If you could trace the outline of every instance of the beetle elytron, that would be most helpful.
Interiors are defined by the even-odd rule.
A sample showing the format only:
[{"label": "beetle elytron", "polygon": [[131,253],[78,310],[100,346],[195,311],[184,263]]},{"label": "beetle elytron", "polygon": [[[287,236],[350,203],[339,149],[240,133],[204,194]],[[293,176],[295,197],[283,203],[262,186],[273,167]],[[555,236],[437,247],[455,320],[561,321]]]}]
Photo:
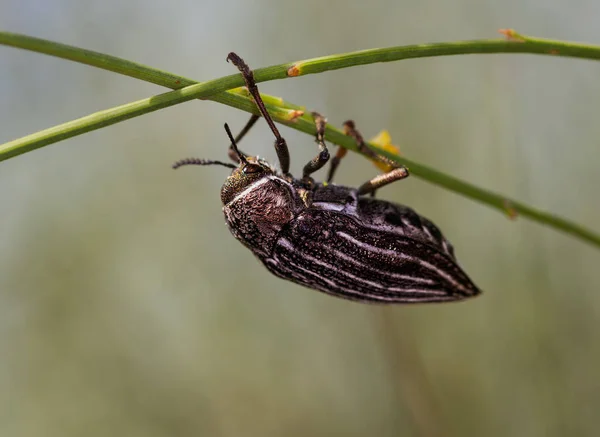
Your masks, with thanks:
[{"label": "beetle elytron", "polygon": [[226,222],[232,234],[250,250],[275,276],[339,297],[365,302],[392,303],[410,303],[455,301],[479,295],[480,291],[457,263],[452,246],[433,223],[407,207],[369,197],[379,188],[408,176],[407,168],[393,164],[369,149],[351,121],[344,123],[345,133],[354,138],[361,152],[391,165],[391,170],[368,181],[356,189],[332,184],[333,176],[346,150],[340,148],[331,162],[327,183],[316,183],[310,176],[331,160],[324,139],[326,119],[318,113],[313,113],[319,154],[304,166],[302,179],[294,178],[289,172],[290,161],[288,148],[262,101],[251,70],[237,54],[231,52],[227,58],[239,69],[259,110],[275,136],[275,148],[281,169],[280,173],[263,159],[247,155],[238,149],[237,143],[259,118],[254,115],[235,139],[226,123],[225,128],[231,142],[229,156],[236,164],[192,158],[175,162],[173,169],[185,165],[219,165],[234,169],[221,188],[221,198]]}]

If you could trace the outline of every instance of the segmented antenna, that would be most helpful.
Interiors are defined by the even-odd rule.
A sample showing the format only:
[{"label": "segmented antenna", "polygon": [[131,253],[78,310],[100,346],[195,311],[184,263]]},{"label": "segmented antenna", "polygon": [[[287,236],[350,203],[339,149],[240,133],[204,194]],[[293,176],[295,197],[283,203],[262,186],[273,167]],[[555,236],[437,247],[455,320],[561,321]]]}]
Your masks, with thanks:
[{"label": "segmented antenna", "polygon": [[200,159],[198,158],[185,158],[174,163],[172,166],[173,169],[176,169],[182,166],[189,165],[220,165],[229,168],[234,169],[238,167],[233,164],[229,163],[225,163],[220,161]]},{"label": "segmented antenna", "polygon": [[229,138],[231,142],[231,146],[235,152],[239,159],[243,164],[248,164],[246,157],[240,152],[238,148],[235,140],[227,123],[226,124],[225,122],[224,127]]}]

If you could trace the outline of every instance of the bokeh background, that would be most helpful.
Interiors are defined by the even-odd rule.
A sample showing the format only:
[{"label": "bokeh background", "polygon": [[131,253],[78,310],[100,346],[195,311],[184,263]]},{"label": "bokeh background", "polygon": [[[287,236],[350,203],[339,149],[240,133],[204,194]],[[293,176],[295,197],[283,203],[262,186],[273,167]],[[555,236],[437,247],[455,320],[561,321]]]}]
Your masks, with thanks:
[{"label": "bokeh background", "polygon": [[[437,223],[453,243],[463,266],[485,293],[480,298],[458,304],[385,307],[363,305],[339,300],[272,277],[226,230],[218,193],[228,170],[219,167],[170,170],[171,162],[186,156],[226,159],[225,121],[239,130],[248,115],[216,103],[194,101],[64,141],[0,164],[0,436],[399,436],[594,436],[600,424],[600,252],[588,244],[523,219],[511,221],[496,211],[413,177],[380,191],[381,197],[410,205]],[[599,169],[600,63],[529,55],[480,55],[414,60],[366,66],[263,84],[261,90],[326,114],[334,125],[353,117],[367,138],[386,128],[405,155],[459,177],[600,230]],[[565,3],[544,0],[370,1],[159,1],[3,0],[0,4],[0,27],[116,55],[202,81],[234,73],[225,55],[234,49],[254,67],[361,49],[426,42],[495,37],[497,28],[512,27],[528,35],[600,43],[599,4],[594,0]],[[0,46],[0,141],[6,141],[100,110],[163,92],[159,87],[75,63]],[[346,157],[337,182],[355,186],[375,174],[376,168],[356,155]],[[293,170],[297,173],[316,150],[311,137],[282,127],[291,147]],[[243,142],[243,149],[275,160],[270,133],[262,122]]]}]

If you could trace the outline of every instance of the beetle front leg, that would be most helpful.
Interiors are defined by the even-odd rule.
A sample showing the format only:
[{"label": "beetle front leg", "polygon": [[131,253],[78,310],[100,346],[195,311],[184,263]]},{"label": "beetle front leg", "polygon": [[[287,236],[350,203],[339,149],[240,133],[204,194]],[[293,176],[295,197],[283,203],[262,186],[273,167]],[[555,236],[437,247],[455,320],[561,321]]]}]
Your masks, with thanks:
[{"label": "beetle front leg", "polygon": [[310,175],[320,169],[329,161],[330,155],[324,140],[324,136],[326,120],[322,115],[314,111],[312,114],[316,127],[316,133],[315,138],[320,150],[319,154],[305,165],[303,171],[303,182],[311,186],[313,182]]},{"label": "beetle front leg", "polygon": [[272,118],[268,112],[261,97],[254,78],[253,72],[247,64],[236,53],[232,52],[227,56],[227,60],[232,62],[238,69],[242,75],[251,96],[252,96],[259,111],[267,123],[275,137],[275,148],[279,161],[281,172],[287,177],[292,177],[289,174],[290,161],[289,150],[286,141],[281,135]]}]

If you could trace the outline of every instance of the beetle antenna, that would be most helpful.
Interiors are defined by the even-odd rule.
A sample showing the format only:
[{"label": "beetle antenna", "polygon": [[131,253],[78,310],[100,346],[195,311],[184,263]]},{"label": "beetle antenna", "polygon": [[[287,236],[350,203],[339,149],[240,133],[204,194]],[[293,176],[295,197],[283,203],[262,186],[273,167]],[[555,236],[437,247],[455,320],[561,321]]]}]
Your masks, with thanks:
[{"label": "beetle antenna", "polygon": [[174,163],[172,166],[173,169],[176,169],[182,166],[189,165],[220,165],[225,167],[234,169],[238,167],[233,164],[225,163],[220,161],[210,160],[206,160],[198,158],[185,158]]},{"label": "beetle antenna", "polygon": [[[260,116],[253,113],[250,118],[244,127],[235,137],[235,142],[239,143],[254,125]],[[239,158],[234,149],[232,144],[229,145],[228,154],[229,158],[237,164],[240,162]],[[247,157],[248,155],[243,152],[244,151],[239,150],[241,154]]]},{"label": "beetle antenna", "polygon": [[226,124],[225,122],[224,127],[229,138],[231,142],[231,146],[238,157],[243,164],[248,164],[248,162],[245,156],[240,152],[238,148],[235,140],[227,123]]}]

